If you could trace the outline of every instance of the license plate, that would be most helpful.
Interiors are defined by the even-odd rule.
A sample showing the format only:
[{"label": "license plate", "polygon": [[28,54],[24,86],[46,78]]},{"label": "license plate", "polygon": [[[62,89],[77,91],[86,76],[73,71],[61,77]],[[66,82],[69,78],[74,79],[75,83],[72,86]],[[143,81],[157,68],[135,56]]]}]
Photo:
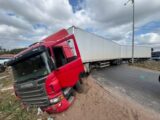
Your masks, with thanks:
[{"label": "license plate", "polygon": [[22,89],[26,88],[30,88],[34,86],[34,83],[30,82],[31,83],[28,83],[20,85],[21,90]]}]

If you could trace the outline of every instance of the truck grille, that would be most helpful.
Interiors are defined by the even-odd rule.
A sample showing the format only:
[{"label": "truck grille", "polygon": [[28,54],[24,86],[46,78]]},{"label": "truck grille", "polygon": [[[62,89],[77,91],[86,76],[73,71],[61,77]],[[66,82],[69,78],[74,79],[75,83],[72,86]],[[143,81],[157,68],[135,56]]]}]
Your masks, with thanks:
[{"label": "truck grille", "polygon": [[38,78],[40,79],[25,82],[21,83],[16,83],[15,88],[16,91],[18,96],[20,97],[23,103],[27,105],[41,107],[45,107],[49,105],[49,101],[47,95],[45,91],[45,81],[46,77],[42,77],[44,78]]}]

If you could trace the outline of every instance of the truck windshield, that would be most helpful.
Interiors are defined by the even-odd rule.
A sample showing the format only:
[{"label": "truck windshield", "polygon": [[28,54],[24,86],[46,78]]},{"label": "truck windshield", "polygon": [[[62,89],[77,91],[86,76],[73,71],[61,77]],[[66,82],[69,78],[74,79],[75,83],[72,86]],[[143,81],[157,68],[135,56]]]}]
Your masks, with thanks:
[{"label": "truck windshield", "polygon": [[48,65],[46,53],[44,52],[42,53],[40,53],[40,54],[29,58],[16,64],[12,66],[13,73],[15,81],[19,82],[22,81],[28,80],[30,79],[34,79],[38,78],[42,76],[45,76],[50,73],[49,65]]}]

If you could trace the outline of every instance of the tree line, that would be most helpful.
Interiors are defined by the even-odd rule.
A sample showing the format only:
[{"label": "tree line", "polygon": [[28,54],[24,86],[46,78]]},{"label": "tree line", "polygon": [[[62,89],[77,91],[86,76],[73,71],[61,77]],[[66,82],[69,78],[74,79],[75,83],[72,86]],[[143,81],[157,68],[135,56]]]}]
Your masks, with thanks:
[{"label": "tree line", "polygon": [[1,46],[0,47],[0,55],[5,54],[16,54],[20,52],[25,49],[27,48],[17,48],[9,50],[4,48]]}]

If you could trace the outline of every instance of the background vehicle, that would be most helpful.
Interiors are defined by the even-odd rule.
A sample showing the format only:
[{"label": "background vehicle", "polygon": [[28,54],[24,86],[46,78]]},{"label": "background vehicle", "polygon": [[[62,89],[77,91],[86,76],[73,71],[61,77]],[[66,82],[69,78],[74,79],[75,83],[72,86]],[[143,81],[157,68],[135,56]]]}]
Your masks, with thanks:
[{"label": "background vehicle", "polygon": [[0,57],[0,72],[4,72],[6,68],[7,62],[14,56],[10,57],[12,56],[2,55]]},{"label": "background vehicle", "polygon": [[154,60],[159,61],[160,59],[160,51],[155,51],[153,52],[152,53],[152,60]]}]

